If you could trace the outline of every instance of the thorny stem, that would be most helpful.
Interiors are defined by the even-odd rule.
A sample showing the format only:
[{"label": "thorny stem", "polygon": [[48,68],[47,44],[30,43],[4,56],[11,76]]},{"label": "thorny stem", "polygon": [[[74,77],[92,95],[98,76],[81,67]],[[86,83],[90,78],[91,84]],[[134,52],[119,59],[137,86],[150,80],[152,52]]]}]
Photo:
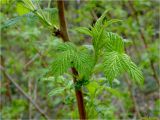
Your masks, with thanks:
[{"label": "thorny stem", "polygon": [[[58,12],[60,24],[60,35],[62,38],[64,42],[65,42],[69,41],[69,37],[68,35],[66,23],[65,19],[64,10],[64,2],[63,0],[59,0],[57,1],[58,7]],[[75,88],[76,97],[77,101],[78,108],[80,119],[86,119],[86,115],[84,102],[82,90],[81,88],[79,89],[77,89]],[[78,74],[77,70],[73,67],[71,68],[73,75],[73,80],[75,85],[77,82],[77,78],[75,77],[79,75]]]}]

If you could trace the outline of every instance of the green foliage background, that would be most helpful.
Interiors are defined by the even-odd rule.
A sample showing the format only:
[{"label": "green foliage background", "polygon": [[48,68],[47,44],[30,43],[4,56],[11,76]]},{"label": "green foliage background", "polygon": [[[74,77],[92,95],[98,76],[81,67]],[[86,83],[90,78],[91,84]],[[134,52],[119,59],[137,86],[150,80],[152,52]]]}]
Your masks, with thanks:
[{"label": "green foliage background", "polygon": [[[159,53],[159,40],[160,2],[157,0],[133,0],[131,6],[130,1],[126,0],[111,1],[111,0],[91,1],[67,1],[65,2],[67,25],[70,38],[72,43],[63,44],[61,39],[53,35],[53,28],[59,28],[57,12],[57,6],[55,1],[50,3],[50,0],[39,0],[41,8],[37,10],[40,14],[43,10],[43,16],[39,15],[37,17],[33,14],[26,14],[30,11],[22,6],[18,0],[1,0],[0,8],[1,42],[1,55],[3,58],[3,65],[6,69],[6,72],[22,87],[25,92],[29,94],[44,111],[53,119],[74,119],[78,118],[78,112],[72,79],[72,74],[69,72],[65,73],[63,72],[67,71],[71,61],[75,60],[74,65],[82,75],[79,79],[77,86],[79,85],[83,87],[85,103],[88,118],[93,119],[106,119],[110,120],[125,119],[137,119],[135,107],[137,107],[142,118],[147,119],[151,118],[157,120],[160,116],[160,109],[159,88],[154,75],[153,68],[159,80],[160,79],[159,62],[160,58]],[[3,119],[44,119],[27,100],[19,93],[14,85],[10,83],[9,89],[12,99],[10,100],[7,94],[7,78],[1,70],[0,89],[1,94],[0,101],[0,117]],[[92,53],[95,46],[91,46],[92,41],[89,35],[91,34],[87,28],[91,28],[91,25],[95,24],[97,18],[98,18],[103,14],[105,10],[109,10],[105,18],[108,22],[105,23],[106,27],[105,30],[113,33],[105,33],[108,35],[114,33],[119,37],[118,35],[122,36],[124,45],[116,42],[117,47],[111,49],[118,50],[110,55],[110,51],[105,52],[105,58],[100,57],[92,72],[92,76],[90,79],[88,76],[92,67]],[[112,69],[113,58],[119,58],[122,51],[125,51],[143,72],[144,80],[144,85],[141,87],[135,84],[139,79],[137,77],[135,82],[126,74],[121,74],[115,79],[114,73],[119,74],[119,68]],[[100,42],[101,44],[92,43],[100,46],[96,46],[97,51],[102,48],[104,42]],[[122,54],[129,60],[125,62],[125,61],[121,59],[121,64],[130,61],[129,57]],[[97,27],[97,33],[101,33],[101,25],[99,29]],[[66,60],[65,57],[71,54],[73,56]],[[103,72],[104,66],[100,63],[104,63],[107,66]],[[110,74],[108,79],[104,73]],[[93,40],[99,36],[93,35]],[[110,83],[109,79],[112,79],[112,86]],[[59,73],[64,73],[63,75],[59,76]],[[51,73],[47,72],[52,68]],[[51,5],[51,9],[47,7]],[[60,67],[63,69],[55,69]],[[57,74],[56,78],[53,74]],[[38,3],[34,2],[35,6]],[[132,66],[135,66],[133,62]]]}]

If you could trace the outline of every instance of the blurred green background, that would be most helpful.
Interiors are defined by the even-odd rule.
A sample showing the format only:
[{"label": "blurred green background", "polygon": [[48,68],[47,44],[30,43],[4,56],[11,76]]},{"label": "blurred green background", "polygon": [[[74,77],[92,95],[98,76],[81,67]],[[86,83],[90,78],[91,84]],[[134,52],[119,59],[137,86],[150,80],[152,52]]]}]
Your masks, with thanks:
[{"label": "blurred green background", "polygon": [[[123,0],[68,0],[65,3],[65,15],[67,22],[67,26],[71,41],[78,45],[90,45],[91,41],[90,37],[79,33],[74,29],[77,27],[88,27],[94,24],[96,21],[106,9],[110,9],[106,16],[107,20],[115,19],[115,22],[118,18],[121,21],[110,24],[106,30],[117,33],[127,40],[126,51],[131,57],[134,62],[142,69],[145,79],[144,86],[141,88],[128,79],[128,75],[123,75],[113,81],[114,82],[113,87],[110,87],[108,83],[104,82],[105,78],[102,74],[98,72],[101,68],[99,65],[95,70],[95,75],[92,83],[84,87],[84,95],[87,114],[88,118],[93,119],[120,120],[118,119],[136,119],[138,114],[145,120],[156,120],[160,119],[160,100],[158,83],[160,78],[160,72],[159,68],[160,60],[159,50],[160,18],[160,0],[135,0],[133,1]],[[28,11],[22,7],[18,0],[0,0],[0,15],[1,37],[0,45],[1,49],[1,66],[5,67],[5,72],[1,70],[0,79],[0,117],[3,120],[18,119],[44,119],[31,103],[24,97],[10,81],[7,75],[14,79],[18,84],[40,107],[51,119],[74,119],[78,118],[78,113],[74,90],[72,84],[72,78],[70,74],[65,74],[65,77],[62,76],[55,80],[53,76],[46,77],[45,74],[54,58],[55,54],[53,49],[59,40],[60,39],[52,35],[52,29],[47,27],[43,22],[33,16],[22,17],[30,11]],[[57,5],[55,0],[36,0],[32,0],[36,7],[37,1],[43,10],[49,6],[54,9],[52,10],[53,15],[52,22],[58,26]]]}]

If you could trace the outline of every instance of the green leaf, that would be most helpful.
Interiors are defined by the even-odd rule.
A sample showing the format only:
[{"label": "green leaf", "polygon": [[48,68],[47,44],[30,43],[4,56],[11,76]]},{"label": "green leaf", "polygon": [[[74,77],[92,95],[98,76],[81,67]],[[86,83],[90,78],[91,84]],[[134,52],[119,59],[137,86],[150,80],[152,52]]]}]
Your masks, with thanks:
[{"label": "green leaf", "polygon": [[115,78],[121,73],[122,69],[120,60],[119,55],[119,53],[114,51],[113,52],[109,52],[105,53],[104,62],[103,63],[104,67],[104,71],[106,75],[108,80],[111,82],[115,79],[113,78]]},{"label": "green leaf", "polygon": [[58,94],[62,93],[63,92],[65,88],[57,88],[52,90],[47,94],[50,96],[50,97],[55,95]]},{"label": "green leaf", "polygon": [[56,46],[56,50],[60,52],[71,51],[76,51],[77,50],[76,46],[72,43],[71,42],[68,42],[64,43],[59,43],[57,47]]},{"label": "green leaf", "polygon": [[26,14],[30,12],[30,10],[25,7],[20,3],[17,3],[16,8],[17,13],[21,16],[22,15]]},{"label": "green leaf", "polygon": [[102,23],[103,25],[103,21],[106,15],[109,10],[109,9],[106,10],[105,11],[97,21],[96,20],[95,27],[99,27],[97,28],[101,27]]},{"label": "green leaf", "polygon": [[108,21],[105,21],[104,26],[106,27],[114,23],[121,22],[122,22],[122,20],[116,19],[112,19]]},{"label": "green leaf", "polygon": [[56,58],[53,62],[50,68],[49,73],[50,74],[52,74],[56,76],[62,75],[63,73],[67,72],[67,71],[71,66],[71,62],[73,61],[75,54],[76,47],[74,46],[75,45],[69,42],[65,42],[67,43],[62,43],[58,44],[58,47],[57,45],[56,49],[58,53]]},{"label": "green leaf", "polygon": [[105,43],[106,50],[107,52],[116,51],[121,53],[124,52],[124,45],[123,38],[118,35],[118,34],[110,32],[106,32],[105,36],[106,34],[106,45]]},{"label": "green leaf", "polygon": [[120,60],[121,58],[121,63],[123,67],[123,70],[124,68],[126,72],[127,71],[130,76],[134,81],[135,79],[135,82],[141,85],[143,84],[144,80],[141,70],[137,67],[135,63],[133,63],[128,55],[124,54],[122,54]]},{"label": "green leaf", "polygon": [[81,27],[74,29],[81,33],[91,36],[92,36],[91,32],[88,28],[84,27]]},{"label": "green leaf", "polygon": [[46,19],[46,21],[47,21],[53,25],[51,26],[57,26],[58,22],[57,23],[58,19],[58,10],[55,8],[45,8],[44,10],[43,8],[43,13]]},{"label": "green leaf", "polygon": [[124,41],[122,37],[121,37],[117,34],[110,32],[106,32],[105,29],[106,25],[108,25],[114,22],[117,22],[121,20],[114,19],[109,21],[108,21],[104,23],[103,22],[104,19],[106,14],[108,11],[107,9],[97,21],[94,27],[91,27],[91,31],[92,37],[93,38],[92,41],[95,51],[96,55],[99,51],[99,50],[103,49],[105,47],[108,52],[115,51],[117,51],[121,53],[122,52],[124,52]]},{"label": "green leaf", "polygon": [[93,61],[91,55],[85,50],[80,49],[76,48],[76,47],[73,43],[69,42],[65,42],[67,43],[62,43],[58,45],[56,49],[58,53],[57,56],[57,57],[51,66],[50,70],[50,74],[56,75],[57,76],[62,74],[66,72],[67,72],[68,68],[75,67],[78,72],[80,76],[80,77],[84,78],[82,77],[88,78],[89,74],[90,75],[93,65]]},{"label": "green leaf", "polygon": [[136,81],[135,82],[141,85],[143,85],[144,81],[144,80],[141,70],[137,67],[135,63],[131,62],[130,65],[128,72],[132,79]]},{"label": "green leaf", "polygon": [[92,30],[92,38],[93,36],[92,43],[94,47],[96,53],[97,52],[104,47],[106,41],[105,40],[106,36],[105,38],[105,33],[104,29],[93,27]]},{"label": "green leaf", "polygon": [[52,74],[56,76],[62,75],[63,73],[68,72],[66,71],[70,68],[71,64],[71,61],[72,59],[69,54],[71,53],[68,52],[64,52],[63,54],[59,54],[52,64],[49,71],[49,74]]},{"label": "green leaf", "polygon": [[115,77],[116,78],[119,74],[120,74],[124,72],[127,72],[132,79],[137,83],[141,85],[142,85],[144,81],[142,73],[139,68],[135,65],[136,64],[132,62],[129,56],[123,53],[119,53],[115,51],[111,52],[108,52],[104,54],[104,60],[103,64],[104,68],[103,68],[107,78],[111,83]]},{"label": "green leaf", "polygon": [[20,0],[20,1],[23,5],[23,6],[32,11],[36,10],[35,9],[35,7],[32,1],[33,0]]},{"label": "green leaf", "polygon": [[93,67],[93,60],[91,55],[87,52],[83,51],[79,51],[77,54],[76,56],[75,54],[75,58],[73,62],[73,66],[76,68],[80,75],[84,76],[87,80],[88,78],[91,73],[91,71]]},{"label": "green leaf", "polygon": [[98,91],[99,86],[100,87],[98,83],[96,82],[91,82],[86,86],[88,90],[92,97],[95,93],[97,89]]},{"label": "green leaf", "polygon": [[95,52],[97,52],[102,49],[105,48],[107,52],[116,51],[121,53],[124,52],[124,41],[122,37],[115,33],[110,32],[106,32],[103,27],[98,27],[94,26],[96,27],[92,27],[91,31],[93,39],[92,40],[93,45],[95,50]]}]

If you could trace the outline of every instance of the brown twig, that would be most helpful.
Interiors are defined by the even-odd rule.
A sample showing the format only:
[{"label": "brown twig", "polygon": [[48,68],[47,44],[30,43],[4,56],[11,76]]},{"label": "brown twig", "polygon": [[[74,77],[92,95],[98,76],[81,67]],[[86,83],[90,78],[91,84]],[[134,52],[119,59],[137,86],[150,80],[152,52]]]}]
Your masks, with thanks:
[{"label": "brown twig", "polygon": [[48,65],[45,59],[45,56],[42,54],[44,53],[42,53],[37,49],[36,48],[34,49],[38,52],[34,55],[34,57],[29,60],[24,66],[23,69],[26,70],[27,70],[28,67],[33,64],[36,59],[39,58],[40,58],[42,62],[42,66],[44,67],[48,67]]},{"label": "brown twig", "polygon": [[60,24],[60,33],[63,40],[65,42],[69,41],[69,38],[67,30],[66,21],[64,15],[64,1],[62,0],[58,0],[57,2],[58,8],[58,12]]},{"label": "brown twig", "polygon": [[36,60],[39,56],[38,52],[36,55],[25,64],[23,69],[25,70]]},{"label": "brown twig", "polygon": [[49,118],[39,106],[36,102],[35,104],[35,100],[34,102],[31,97],[20,87],[14,79],[12,79],[12,77],[6,72],[4,67],[1,65],[0,67],[0,71],[1,69],[6,75],[6,76],[10,82],[12,82],[22,95],[24,95],[24,97],[28,99],[37,110],[38,112],[39,110],[39,112],[42,116],[48,120],[49,120]]},{"label": "brown twig", "polygon": [[[60,34],[64,42],[70,41],[69,40],[69,38],[67,30],[66,22],[64,12],[64,1],[60,0],[57,1],[58,7],[58,12],[60,24]],[[86,115],[84,103],[82,90],[80,89],[77,90],[76,88],[75,90],[77,102],[79,113],[80,119],[86,119]],[[73,80],[76,85],[76,81],[77,82],[76,76],[78,76],[78,73],[76,69],[75,68],[71,68],[73,75]]]},{"label": "brown twig", "polygon": [[[78,89],[75,89],[77,102],[79,112],[80,118],[81,119],[86,119],[86,115],[85,108],[84,104],[83,95],[81,88],[80,89],[76,90]],[[74,75],[73,79],[74,83],[75,85],[77,81],[75,76],[78,76],[78,73],[75,68],[72,68],[72,72]]]}]

